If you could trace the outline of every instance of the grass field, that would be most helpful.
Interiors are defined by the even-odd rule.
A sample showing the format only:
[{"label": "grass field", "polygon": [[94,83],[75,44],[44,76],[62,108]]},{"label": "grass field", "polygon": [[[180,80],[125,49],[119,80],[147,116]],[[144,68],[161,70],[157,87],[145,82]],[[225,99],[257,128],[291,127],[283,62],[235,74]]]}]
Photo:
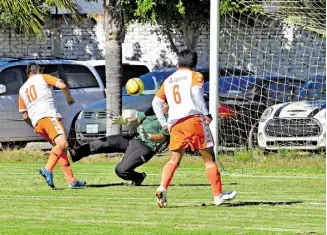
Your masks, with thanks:
[{"label": "grass field", "polygon": [[72,164],[76,177],[87,181],[88,187],[76,190],[69,189],[59,166],[54,169],[56,189],[51,190],[37,172],[46,162],[47,156],[43,152],[19,151],[0,151],[0,234],[140,234],[278,234],[326,234],[326,195],[325,158],[323,154],[311,155],[294,152],[282,152],[278,154],[265,156],[255,152],[250,159],[248,152],[241,152],[235,155],[224,155],[220,158],[227,170],[222,176],[224,191],[236,190],[238,194],[235,200],[218,207],[211,204],[211,189],[205,177],[204,167],[199,157],[187,156],[183,159],[181,167],[177,170],[168,193],[169,208],[157,208],[154,192],[160,181],[162,167],[167,160],[167,156],[156,157],[138,170],[146,172],[148,176],[141,187],[128,186],[114,174],[115,164],[119,161],[119,157],[94,156]]}]

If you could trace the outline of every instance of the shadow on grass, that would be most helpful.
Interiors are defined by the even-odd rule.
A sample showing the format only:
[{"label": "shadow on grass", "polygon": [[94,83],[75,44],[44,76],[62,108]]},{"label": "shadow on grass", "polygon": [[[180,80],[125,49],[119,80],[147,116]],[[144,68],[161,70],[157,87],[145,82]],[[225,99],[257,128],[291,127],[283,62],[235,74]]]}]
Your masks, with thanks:
[{"label": "shadow on grass", "polygon": [[103,184],[89,184],[84,187],[100,188],[106,187],[119,186],[126,186],[127,184],[123,182],[119,183],[115,183]]},{"label": "shadow on grass", "polygon": [[290,205],[294,204],[303,203],[303,201],[299,201],[281,202],[270,202],[256,201],[252,201],[250,202],[244,202],[226,203],[222,205],[218,206],[217,206],[213,204],[206,204],[206,203],[191,205],[182,205],[170,206],[167,208],[174,208],[191,207],[234,207],[251,206],[255,206],[268,205],[272,206],[281,205]]},{"label": "shadow on grass", "polygon": [[282,202],[284,201],[278,202],[273,202],[265,201],[267,202],[257,201],[252,201],[250,202],[242,202],[228,203],[224,204],[224,206],[229,207],[234,207],[249,206],[253,206],[268,205],[272,206],[281,205],[289,205],[303,203],[303,201],[294,201]]},{"label": "shadow on grass", "polygon": [[[132,185],[128,182],[122,182],[120,183],[99,184],[89,184],[84,187],[101,188],[105,187],[120,186],[130,186]],[[170,187],[178,186],[182,186],[182,187],[186,186],[187,187],[197,187],[201,186],[210,187],[210,184],[171,184]],[[158,184],[143,184],[139,186],[132,186],[135,187],[157,187],[160,185]],[[238,185],[238,183],[230,183],[228,184],[223,184],[226,185]],[[59,190],[58,188],[57,190]]]}]

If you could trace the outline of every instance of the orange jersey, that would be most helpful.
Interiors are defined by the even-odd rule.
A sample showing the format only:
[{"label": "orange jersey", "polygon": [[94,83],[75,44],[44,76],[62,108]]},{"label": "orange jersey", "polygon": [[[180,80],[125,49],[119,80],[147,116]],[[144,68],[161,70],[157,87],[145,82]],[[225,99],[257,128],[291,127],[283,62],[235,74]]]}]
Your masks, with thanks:
[{"label": "orange jersey", "polygon": [[207,115],[207,111],[203,110],[207,108],[201,108],[205,105],[201,99],[201,103],[194,94],[193,89],[203,89],[204,79],[202,74],[185,68],[181,68],[174,73],[166,79],[158,91],[156,97],[162,100],[166,100],[169,106],[168,125],[169,129],[173,125],[179,120],[192,115],[204,114]]},{"label": "orange jersey", "polygon": [[22,112],[27,111],[28,115],[32,122],[34,127],[39,120],[45,117],[62,117],[57,111],[55,103],[53,96],[53,89],[52,87],[57,85],[60,80],[50,75],[41,74],[37,74],[30,77],[28,79],[19,90],[19,94],[18,101],[19,111]]}]

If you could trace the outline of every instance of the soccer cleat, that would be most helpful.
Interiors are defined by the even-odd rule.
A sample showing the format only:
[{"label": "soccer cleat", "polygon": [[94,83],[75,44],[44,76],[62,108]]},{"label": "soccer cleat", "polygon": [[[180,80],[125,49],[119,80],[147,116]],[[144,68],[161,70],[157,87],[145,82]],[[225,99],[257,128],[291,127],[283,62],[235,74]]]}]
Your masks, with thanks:
[{"label": "soccer cleat", "polygon": [[54,187],[53,177],[53,173],[52,173],[48,171],[44,168],[41,168],[39,172],[45,179],[49,187],[54,188],[55,186]]},{"label": "soccer cleat", "polygon": [[157,199],[157,204],[160,208],[164,208],[167,207],[168,203],[167,202],[166,193],[167,195],[167,190],[163,189],[161,186],[156,190],[155,194]]},{"label": "soccer cleat", "polygon": [[236,195],[236,191],[232,191],[232,192],[223,193],[223,192],[219,195],[215,197],[214,196],[213,203],[216,205],[220,205],[224,203],[229,200],[232,200]]},{"label": "soccer cleat", "polygon": [[141,186],[142,183],[146,177],[146,173],[144,172],[142,172],[142,179],[141,179],[137,181],[132,181],[131,185],[134,186]]},{"label": "soccer cleat", "polygon": [[82,181],[76,180],[75,183],[71,184],[69,184],[69,187],[73,189],[85,186],[86,185],[86,181]]}]

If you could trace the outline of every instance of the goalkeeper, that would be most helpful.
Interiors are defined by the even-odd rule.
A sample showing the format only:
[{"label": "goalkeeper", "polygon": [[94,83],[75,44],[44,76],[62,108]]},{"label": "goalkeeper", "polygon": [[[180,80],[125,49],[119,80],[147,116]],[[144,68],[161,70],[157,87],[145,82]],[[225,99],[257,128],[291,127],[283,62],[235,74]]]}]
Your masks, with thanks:
[{"label": "goalkeeper", "polygon": [[[137,132],[135,133],[125,133],[103,137],[99,139],[70,150],[70,154],[73,162],[78,161],[83,158],[93,154],[104,153],[124,153],[122,160],[117,165],[115,169],[116,174],[121,178],[125,180],[131,180],[133,186],[140,186],[146,177],[146,172],[138,173],[134,169],[149,161],[168,140],[168,134],[162,128],[151,107],[151,111],[147,112],[137,112],[137,117],[127,118],[120,116],[113,118],[113,123],[120,125],[138,125]],[[168,106],[166,103],[163,107],[163,111],[166,115],[168,112]]]}]

